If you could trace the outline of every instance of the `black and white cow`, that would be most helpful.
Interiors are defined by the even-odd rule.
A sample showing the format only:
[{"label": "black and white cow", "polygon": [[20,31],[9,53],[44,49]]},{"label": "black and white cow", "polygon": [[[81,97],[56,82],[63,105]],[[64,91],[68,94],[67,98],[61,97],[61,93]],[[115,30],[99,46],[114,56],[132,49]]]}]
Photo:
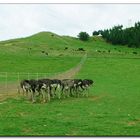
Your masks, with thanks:
[{"label": "black and white cow", "polygon": [[[29,98],[30,100],[31,98],[32,102],[35,102],[35,94],[37,85],[37,81],[33,79],[29,80],[22,80],[20,83],[20,87],[22,90],[24,96],[25,92],[26,94]],[[19,91],[20,93],[20,90]]]},{"label": "black and white cow", "polygon": [[[71,96],[72,92],[72,88],[74,87],[74,80],[72,79],[63,79],[62,81],[61,79],[61,84],[62,90],[61,88],[62,94],[64,97],[65,99],[66,95],[68,98],[70,94]],[[69,94],[69,92],[70,92],[70,93]]]},{"label": "black and white cow", "polygon": [[[56,96],[56,90],[59,89],[60,89],[61,85],[61,80],[57,79],[51,79],[51,86],[50,84],[51,88],[51,94],[54,99],[54,96]],[[60,98],[60,93],[58,96],[59,100]],[[53,89],[54,89],[54,90],[53,91]]]},{"label": "black and white cow", "polygon": [[[59,89],[60,89],[61,85],[61,80],[55,79],[42,79],[38,80],[38,86],[37,91],[39,92],[39,96],[41,92],[42,93],[44,102],[45,102],[46,97],[48,97],[48,101],[50,101],[50,97],[54,98],[54,97],[56,94],[56,90]],[[60,98],[60,95],[57,97]]]},{"label": "black and white cow", "polygon": [[89,90],[88,90],[91,85],[93,85],[94,81],[90,79],[84,79],[83,81],[82,79],[82,84],[80,86],[83,92],[85,89],[87,92],[87,97],[89,93]]},{"label": "black and white cow", "polygon": [[[31,86],[30,87],[29,80],[23,80],[20,82],[20,87],[18,88],[18,92],[20,93],[22,89],[22,92],[24,96],[25,94],[28,95],[29,92],[31,92]],[[20,89],[21,89],[21,90]]]},{"label": "black and white cow", "polygon": [[[73,79],[74,83],[70,90],[72,90],[74,94],[75,92],[76,96],[79,96],[80,88],[82,85],[82,79]],[[71,94],[72,95],[72,91]]]},{"label": "black and white cow", "polygon": [[38,81],[33,79],[32,79],[30,81],[29,79],[30,91],[31,98],[30,98],[34,104],[35,101],[35,98],[36,94],[35,96],[38,85]]},{"label": "black and white cow", "polygon": [[36,92],[37,90],[39,94],[37,94],[43,97],[43,102],[46,102],[46,100],[50,101],[51,91],[51,83],[52,83],[50,79],[39,79],[37,82]]}]

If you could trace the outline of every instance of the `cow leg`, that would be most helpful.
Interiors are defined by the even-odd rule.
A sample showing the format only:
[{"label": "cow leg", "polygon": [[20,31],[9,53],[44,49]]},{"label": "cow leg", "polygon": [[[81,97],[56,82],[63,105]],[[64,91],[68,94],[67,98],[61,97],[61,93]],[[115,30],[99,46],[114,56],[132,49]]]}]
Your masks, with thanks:
[{"label": "cow leg", "polygon": [[[52,98],[55,98],[55,89],[52,91],[52,89],[51,89],[51,93],[50,94],[52,95]],[[52,93],[52,92],[54,92]]]},{"label": "cow leg", "polygon": [[70,90],[70,96],[73,97],[74,96],[75,88],[76,87],[71,87]]},{"label": "cow leg", "polygon": [[63,96],[63,98],[66,98],[67,90],[68,89],[64,89]]},{"label": "cow leg", "polygon": [[50,101],[51,88],[49,86],[48,88],[47,97],[49,103]]},{"label": "cow leg", "polygon": [[[43,98],[43,90],[40,90],[39,93],[39,100],[41,101]],[[38,95],[37,94],[37,96],[38,96]]]},{"label": "cow leg", "polygon": [[56,95],[58,95],[58,99],[62,98],[61,97],[61,92],[60,92]]},{"label": "cow leg", "polygon": [[67,89],[66,97],[70,97],[70,89]]},{"label": "cow leg", "polygon": [[59,100],[61,97],[61,93],[60,89],[60,85],[59,83],[57,87],[58,91],[57,94]]},{"label": "cow leg", "polygon": [[70,89],[70,96],[73,96],[72,91],[72,86]]},{"label": "cow leg", "polygon": [[[30,92],[26,94],[29,101],[32,101],[32,92]],[[28,92],[28,91],[27,90],[27,92]]]},{"label": "cow leg", "polygon": [[77,98],[79,98],[79,93],[77,89],[76,90]]},{"label": "cow leg", "polygon": [[74,92],[74,97],[78,97],[78,91],[77,86],[73,88],[75,89],[73,90]]},{"label": "cow leg", "polygon": [[57,87],[55,87],[54,91],[54,95],[56,95],[56,91]]},{"label": "cow leg", "polygon": [[43,101],[45,104],[46,100],[46,94],[43,90]]},{"label": "cow leg", "polygon": [[61,93],[62,97],[64,97],[64,90],[65,92],[64,86],[62,86]]},{"label": "cow leg", "polygon": [[89,95],[89,88],[87,88],[87,92],[86,97],[90,96]]},{"label": "cow leg", "polygon": [[32,103],[35,103],[35,95],[34,97],[35,92],[31,92],[31,95]]},{"label": "cow leg", "polygon": [[43,101],[45,104],[46,100],[46,95],[47,93],[46,92],[48,91],[44,90],[42,92]]}]

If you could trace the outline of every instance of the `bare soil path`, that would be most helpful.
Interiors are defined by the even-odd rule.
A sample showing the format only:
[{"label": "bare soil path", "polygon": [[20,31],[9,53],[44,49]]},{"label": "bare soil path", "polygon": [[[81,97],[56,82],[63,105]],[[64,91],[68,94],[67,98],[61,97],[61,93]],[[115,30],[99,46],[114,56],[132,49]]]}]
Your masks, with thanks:
[{"label": "bare soil path", "polygon": [[82,57],[81,61],[77,64],[78,65],[62,73],[52,77],[53,79],[57,78],[58,79],[64,79],[68,78],[66,79],[74,78],[74,77],[80,70],[82,66],[86,60],[87,56],[87,54],[86,54]]}]

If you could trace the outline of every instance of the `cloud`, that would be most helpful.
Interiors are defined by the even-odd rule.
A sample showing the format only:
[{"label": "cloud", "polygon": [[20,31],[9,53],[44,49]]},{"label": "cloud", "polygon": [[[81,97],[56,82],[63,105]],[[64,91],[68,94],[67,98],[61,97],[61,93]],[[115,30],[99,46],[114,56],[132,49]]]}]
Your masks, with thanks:
[{"label": "cloud", "polygon": [[137,21],[140,19],[140,5],[138,4],[0,4],[0,40],[6,40],[6,39],[22,37],[26,36],[42,31],[51,31],[61,35],[66,35],[77,36],[77,34],[81,31],[85,31],[89,33],[90,35],[95,30],[109,28],[115,25],[122,24],[126,27],[127,26],[131,24],[132,25]]}]

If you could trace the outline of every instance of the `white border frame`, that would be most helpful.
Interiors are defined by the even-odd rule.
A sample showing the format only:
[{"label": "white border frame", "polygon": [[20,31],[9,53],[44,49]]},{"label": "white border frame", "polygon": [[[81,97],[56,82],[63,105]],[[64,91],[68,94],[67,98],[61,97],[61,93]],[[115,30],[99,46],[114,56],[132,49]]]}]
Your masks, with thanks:
[{"label": "white border frame", "polygon": [[126,4],[130,3],[131,4],[135,4],[133,3],[137,4],[139,3],[140,5],[140,0],[128,0],[130,1],[126,0],[0,0],[0,5],[1,3],[8,4],[14,3],[19,4],[17,3],[22,4],[22,3],[27,4],[35,3],[39,4],[43,3],[44,5],[44,3],[57,4],[77,4],[75,3],[83,4],[81,3],[85,4],[89,4],[93,3],[94,5],[94,3],[103,4],[107,3],[108,4]]}]

